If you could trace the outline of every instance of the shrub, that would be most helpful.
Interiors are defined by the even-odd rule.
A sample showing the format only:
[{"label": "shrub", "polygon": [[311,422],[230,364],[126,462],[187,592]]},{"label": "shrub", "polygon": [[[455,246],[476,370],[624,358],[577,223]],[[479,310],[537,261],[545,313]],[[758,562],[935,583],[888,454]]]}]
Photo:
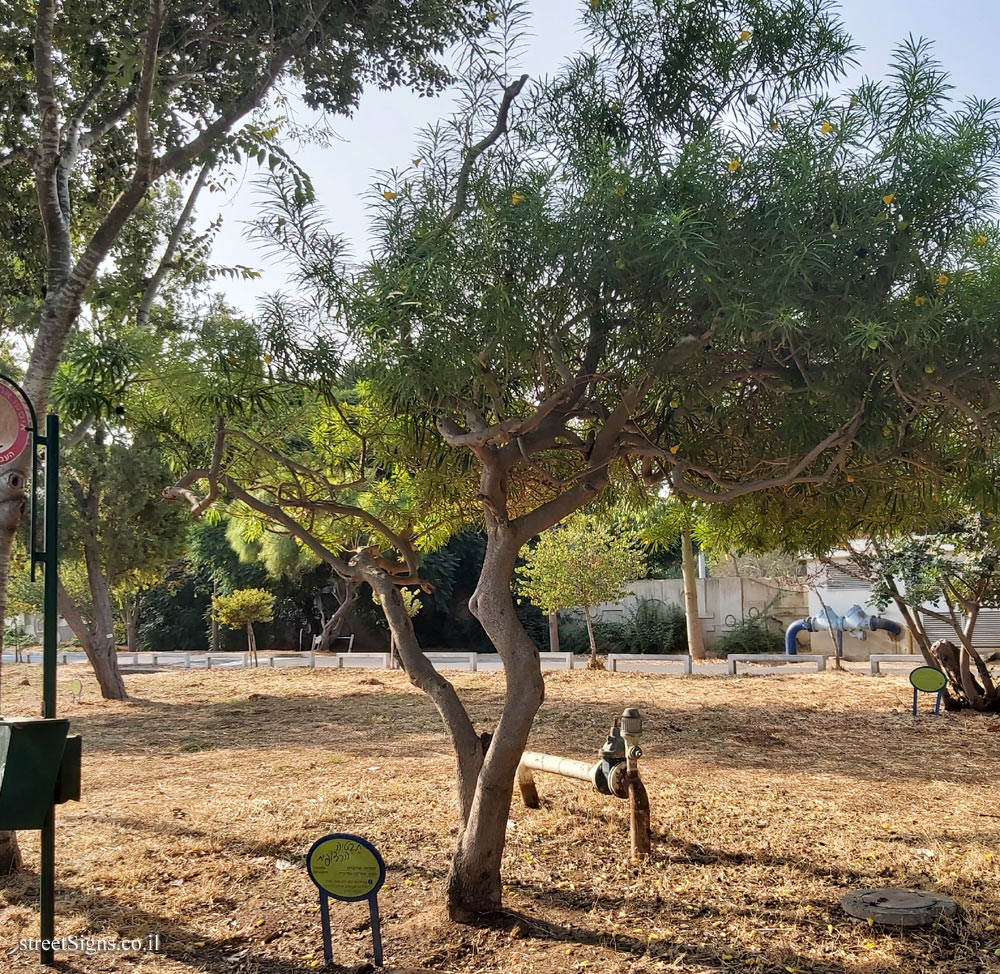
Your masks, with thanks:
[{"label": "shrub", "polygon": [[682,607],[674,603],[664,603],[655,599],[644,599],[637,603],[625,623],[628,633],[625,652],[644,654],[679,654],[688,652],[685,612]]},{"label": "shrub", "polygon": [[723,655],[734,653],[779,653],[784,651],[784,640],[782,635],[769,631],[766,621],[761,616],[743,620],[735,625],[733,629],[722,636],[716,647],[719,653]]},{"label": "shrub", "polygon": [[[682,606],[653,599],[640,600],[622,621],[594,623],[595,640],[599,653],[671,654],[688,652],[685,615]],[[588,651],[589,643],[585,626],[576,622],[560,628],[560,649],[580,655]]]}]

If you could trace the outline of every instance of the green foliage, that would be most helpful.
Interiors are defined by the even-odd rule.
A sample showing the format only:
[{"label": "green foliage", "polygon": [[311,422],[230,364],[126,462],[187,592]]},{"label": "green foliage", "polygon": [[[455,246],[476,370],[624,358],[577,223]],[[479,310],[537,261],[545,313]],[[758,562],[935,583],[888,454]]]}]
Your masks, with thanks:
[{"label": "green foliage", "polygon": [[273,617],[274,597],[272,593],[260,588],[237,589],[229,594],[215,595],[212,600],[213,612],[220,623],[231,628],[244,628],[254,623],[270,621]]},{"label": "green foliage", "polygon": [[643,558],[633,538],[616,534],[585,515],[579,514],[572,517],[561,525],[542,534],[534,545],[524,555],[524,563],[517,570],[517,590],[546,613],[579,606],[589,607],[621,598],[626,594],[626,583],[639,577],[643,570]]},{"label": "green foliage", "polygon": [[784,640],[782,635],[770,631],[767,627],[766,621],[759,617],[743,619],[719,639],[716,648],[720,655],[747,653],[771,654],[784,652]]},{"label": "green foliage", "polygon": [[[401,588],[399,592],[406,615],[411,619],[417,616],[423,606],[418,596],[419,593],[412,589]],[[372,597],[375,604],[381,606],[381,600],[377,592],[372,592]]]},{"label": "green foliage", "polygon": [[638,601],[631,610],[626,622],[628,633],[626,640],[627,652],[658,654],[687,653],[687,638],[684,608],[674,603],[663,603],[657,600],[644,599]]},{"label": "green foliage", "polygon": [[[1000,547],[996,525],[990,520],[975,516],[967,517],[940,527],[938,531],[923,535],[882,539],[851,545],[851,561],[872,583],[871,603],[881,611],[903,594],[906,603],[919,611],[935,612],[958,621],[960,628],[968,611],[1000,607]],[[936,610],[920,609],[925,603],[937,606]]]},{"label": "green foliage", "polygon": [[[683,608],[675,603],[663,603],[655,599],[641,599],[631,606],[625,618],[619,622],[594,622],[594,633],[599,653],[666,654],[682,654],[688,651],[685,615]],[[560,628],[560,650],[582,654],[589,650],[589,640],[585,625],[573,623]]]}]

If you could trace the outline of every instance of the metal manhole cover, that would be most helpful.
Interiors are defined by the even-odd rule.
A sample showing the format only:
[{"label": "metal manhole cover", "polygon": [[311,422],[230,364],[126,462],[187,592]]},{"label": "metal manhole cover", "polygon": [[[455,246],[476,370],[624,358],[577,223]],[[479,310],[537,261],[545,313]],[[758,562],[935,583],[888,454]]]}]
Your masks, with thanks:
[{"label": "metal manhole cover", "polygon": [[862,919],[870,918],[877,923],[908,927],[928,925],[945,916],[954,916],[957,911],[957,903],[952,898],[939,894],[916,890],[893,888],[875,888],[856,891],[846,894],[842,900],[842,907],[849,915]]}]

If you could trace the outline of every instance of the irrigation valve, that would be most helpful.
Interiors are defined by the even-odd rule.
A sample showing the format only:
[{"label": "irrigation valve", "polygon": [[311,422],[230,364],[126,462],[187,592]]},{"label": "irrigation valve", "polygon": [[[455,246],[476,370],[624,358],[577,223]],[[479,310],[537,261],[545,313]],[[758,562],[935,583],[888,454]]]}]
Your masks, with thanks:
[{"label": "irrigation valve", "polygon": [[627,793],[630,806],[630,828],[631,850],[633,859],[650,854],[650,809],[647,791],[639,775],[637,762],[642,755],[640,744],[643,726],[641,716],[637,708],[629,707],[624,710],[621,719],[621,727],[626,747],[626,767]]},{"label": "irrigation valve", "polygon": [[600,760],[594,766],[584,761],[536,752],[523,752],[517,771],[517,779],[526,808],[540,807],[532,771],[540,771],[591,782],[599,793],[630,801],[631,856],[635,858],[650,854],[650,811],[647,793],[639,775],[638,760],[641,756],[642,719],[638,709],[631,707],[625,709],[620,718],[616,718],[599,755]]},{"label": "irrigation valve", "polygon": [[626,757],[629,771],[637,770],[636,761],[643,755],[639,743],[641,739],[643,726],[641,715],[637,708],[631,707],[625,709],[621,717],[621,727],[626,747]]}]

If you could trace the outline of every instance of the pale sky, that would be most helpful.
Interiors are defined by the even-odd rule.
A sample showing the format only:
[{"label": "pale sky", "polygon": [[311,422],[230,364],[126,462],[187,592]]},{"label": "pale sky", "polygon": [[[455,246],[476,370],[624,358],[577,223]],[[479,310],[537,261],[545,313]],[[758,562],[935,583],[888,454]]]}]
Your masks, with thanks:
[{"label": "pale sky", "polygon": [[[407,166],[418,131],[451,111],[448,95],[433,99],[419,98],[405,90],[367,92],[353,119],[334,119],[334,127],[340,139],[327,148],[306,147],[295,156],[310,174],[333,229],[350,240],[356,257],[365,254],[367,235],[366,207],[362,195],[373,180],[373,171]],[[1000,97],[997,39],[1000,34],[1000,1],[990,0],[842,0],[841,9],[847,27],[861,47],[859,75],[883,76],[894,46],[909,34],[935,40],[935,54],[952,76],[956,96]],[[260,280],[219,284],[230,303],[251,314],[259,296],[285,287],[284,270],[261,254],[243,238],[244,223],[253,217],[254,195],[251,167],[225,200],[217,194],[205,198],[199,209],[200,222],[221,214],[224,222],[212,258],[222,265],[245,264],[262,271]],[[533,36],[523,59],[523,70],[534,77],[552,74],[584,41],[576,29],[584,0],[531,0]],[[298,122],[309,120],[303,107]]]}]

